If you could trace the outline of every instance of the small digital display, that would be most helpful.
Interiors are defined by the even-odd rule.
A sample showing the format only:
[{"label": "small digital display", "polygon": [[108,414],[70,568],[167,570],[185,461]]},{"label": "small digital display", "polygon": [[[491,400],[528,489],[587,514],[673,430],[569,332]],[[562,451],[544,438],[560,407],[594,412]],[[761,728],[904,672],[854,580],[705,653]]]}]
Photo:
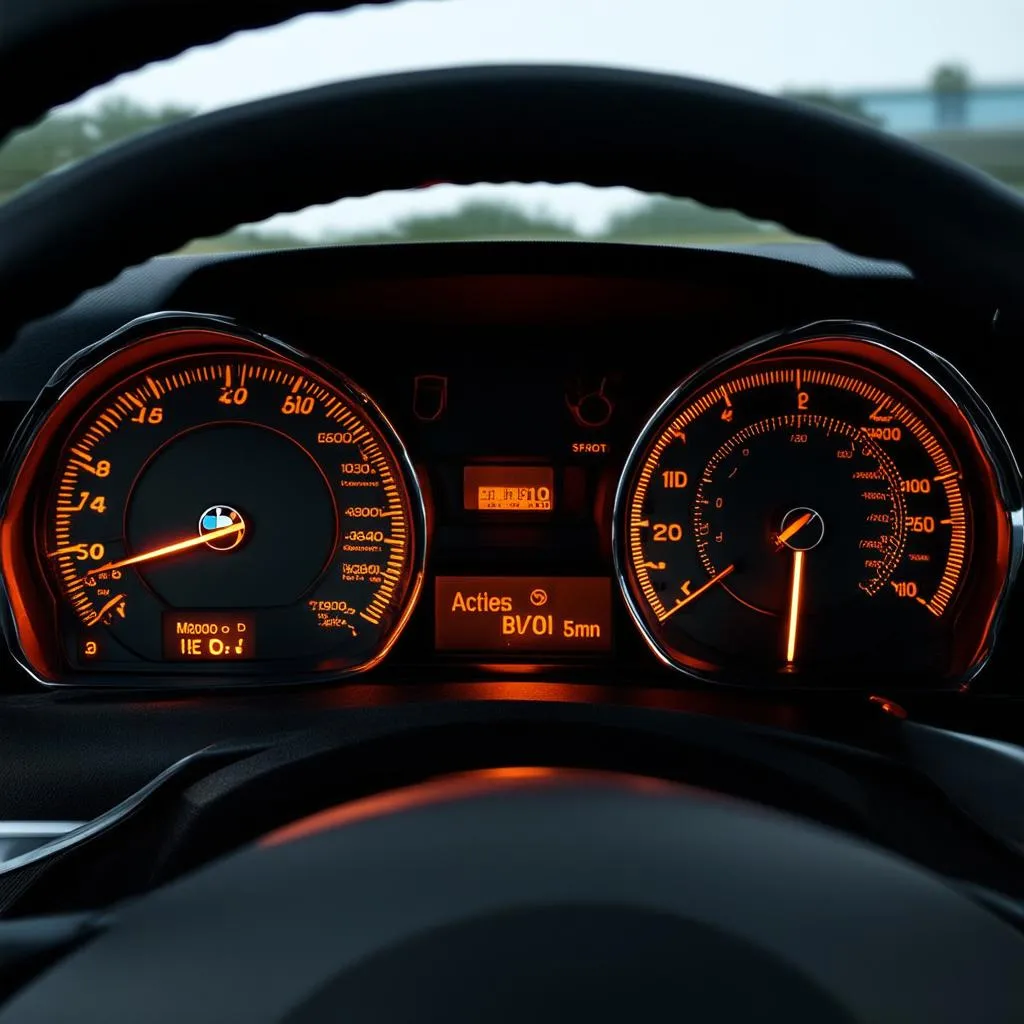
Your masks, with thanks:
[{"label": "small digital display", "polygon": [[603,577],[437,577],[435,588],[435,643],[439,650],[474,652],[528,653],[607,652],[611,647],[611,580]]},{"label": "small digital display", "polygon": [[549,511],[554,508],[554,472],[551,466],[466,466],[464,472],[464,506],[466,510],[509,512],[528,512]]},{"label": "small digital display", "polygon": [[254,656],[253,616],[232,612],[201,611],[195,612],[170,611],[163,614],[163,643],[164,657],[169,660],[188,661],[212,661],[250,659]]}]

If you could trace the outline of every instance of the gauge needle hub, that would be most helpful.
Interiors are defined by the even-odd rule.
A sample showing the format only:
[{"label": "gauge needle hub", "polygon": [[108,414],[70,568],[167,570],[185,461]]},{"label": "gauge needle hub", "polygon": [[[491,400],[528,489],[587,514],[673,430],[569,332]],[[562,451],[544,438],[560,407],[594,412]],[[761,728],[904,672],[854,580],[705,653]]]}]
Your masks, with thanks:
[{"label": "gauge needle hub", "polygon": [[803,514],[796,519],[788,526],[778,534],[776,541],[777,546],[781,547],[788,540],[798,532],[813,518],[815,513],[808,512]]},{"label": "gauge needle hub", "polygon": [[208,543],[218,539],[242,532],[245,528],[245,522],[239,522],[176,542],[116,561],[110,562],[91,570],[90,574],[108,571],[132,565],[164,558]]},{"label": "gauge needle hub", "polygon": [[682,608],[700,596],[713,586],[721,581],[735,570],[735,564],[730,564],[701,586],[678,601],[669,610],[658,616],[659,621],[663,622]]},{"label": "gauge needle hub", "polygon": [[780,532],[775,536],[775,549],[780,552],[784,546],[794,550],[810,551],[821,543],[824,536],[824,523],[820,513],[811,508],[797,507],[786,513],[782,520]]}]

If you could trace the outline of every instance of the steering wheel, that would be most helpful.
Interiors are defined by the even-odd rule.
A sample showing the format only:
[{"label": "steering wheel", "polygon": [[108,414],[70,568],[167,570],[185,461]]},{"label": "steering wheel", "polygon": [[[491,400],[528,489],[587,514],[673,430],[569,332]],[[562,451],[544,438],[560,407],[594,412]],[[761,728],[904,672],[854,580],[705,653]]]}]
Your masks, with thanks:
[{"label": "steering wheel", "polygon": [[[838,834],[711,795],[612,776],[495,777],[469,776],[351,806],[295,825],[137,901],[117,914],[107,929],[0,1008],[0,1022],[63,1019],[71,1006],[76,1021],[327,1020],[555,1020],[586,1013],[592,1021],[711,1011],[717,1020],[1024,1020],[1024,939],[1010,927],[920,870]],[[333,85],[195,118],[136,139],[49,178],[0,208],[0,327],[10,331],[140,260],[232,226],[333,199],[439,181],[573,181],[690,196],[831,241],[857,253],[904,262],[921,279],[1005,309],[1024,296],[1024,202],[985,177],[846,119],[722,86],[671,77],[597,69],[528,67],[425,72]]]},{"label": "steering wheel", "polygon": [[325,86],[200,116],[139,137],[46,178],[0,208],[0,338],[30,318],[55,309],[134,263],[235,226],[336,199],[439,182],[578,182],[684,196],[774,222],[861,254],[905,263],[920,279],[999,307],[1014,306],[1024,295],[1024,201],[988,177],[848,118],[729,87],[684,78],[606,69],[537,66],[464,68],[387,76]]}]

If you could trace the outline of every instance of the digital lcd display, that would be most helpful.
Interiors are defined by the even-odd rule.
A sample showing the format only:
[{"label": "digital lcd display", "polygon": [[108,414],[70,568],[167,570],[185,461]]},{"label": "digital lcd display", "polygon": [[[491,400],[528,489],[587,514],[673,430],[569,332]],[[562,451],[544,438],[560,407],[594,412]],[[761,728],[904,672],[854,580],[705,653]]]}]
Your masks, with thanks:
[{"label": "digital lcd display", "polygon": [[466,466],[464,472],[464,507],[468,510],[498,512],[532,512],[551,511],[554,507],[554,472],[551,466]]},{"label": "digital lcd display", "polygon": [[163,641],[164,657],[170,660],[187,661],[208,661],[249,659],[254,657],[253,616],[231,612],[207,611],[187,612],[176,610],[163,613]]},{"label": "digital lcd display", "polygon": [[604,577],[437,577],[435,588],[435,643],[439,650],[479,652],[563,653],[608,651],[611,646],[611,581]]}]

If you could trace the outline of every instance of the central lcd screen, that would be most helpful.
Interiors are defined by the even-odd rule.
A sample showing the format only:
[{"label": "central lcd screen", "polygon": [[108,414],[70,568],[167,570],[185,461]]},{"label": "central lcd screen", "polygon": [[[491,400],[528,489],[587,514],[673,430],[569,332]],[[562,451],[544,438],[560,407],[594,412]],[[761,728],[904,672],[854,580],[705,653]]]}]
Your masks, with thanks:
[{"label": "central lcd screen", "polygon": [[541,512],[554,510],[554,472],[551,466],[493,466],[466,466],[464,472],[464,506],[467,510],[487,512]]},{"label": "central lcd screen", "polygon": [[608,651],[611,646],[611,581],[605,577],[437,577],[435,588],[435,639],[438,650],[497,653],[582,653]]}]

